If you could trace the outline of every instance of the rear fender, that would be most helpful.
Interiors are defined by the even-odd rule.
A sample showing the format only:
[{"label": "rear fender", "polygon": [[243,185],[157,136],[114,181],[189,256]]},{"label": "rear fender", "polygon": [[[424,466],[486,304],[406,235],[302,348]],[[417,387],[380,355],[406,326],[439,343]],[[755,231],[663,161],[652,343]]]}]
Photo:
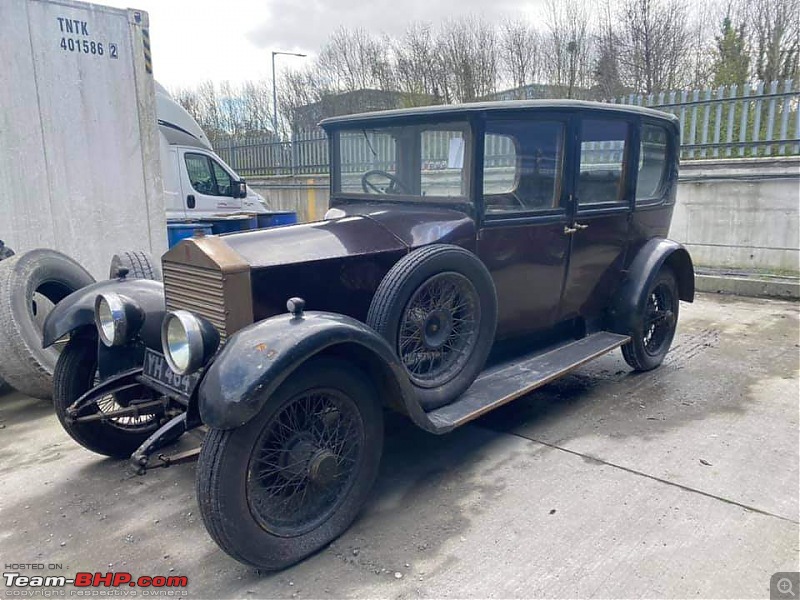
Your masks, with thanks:
[{"label": "rear fender", "polygon": [[615,332],[627,335],[632,331],[635,317],[643,311],[647,300],[646,293],[655,277],[664,266],[671,268],[676,276],[680,301],[693,302],[695,290],[694,270],[691,258],[685,247],[671,239],[655,238],[650,240],[639,250],[627,271],[611,311],[611,329]]},{"label": "rear fender", "polygon": [[296,369],[311,358],[322,355],[333,355],[350,361],[370,377],[379,393],[377,401],[405,413],[420,427],[433,432],[435,428],[420,407],[403,367],[387,342],[368,326],[347,316],[332,313],[309,311],[299,318],[288,314],[269,318],[237,332],[228,342],[207,370],[198,390],[199,411],[203,423],[217,429],[232,429],[242,426],[256,416],[277,389]]}]

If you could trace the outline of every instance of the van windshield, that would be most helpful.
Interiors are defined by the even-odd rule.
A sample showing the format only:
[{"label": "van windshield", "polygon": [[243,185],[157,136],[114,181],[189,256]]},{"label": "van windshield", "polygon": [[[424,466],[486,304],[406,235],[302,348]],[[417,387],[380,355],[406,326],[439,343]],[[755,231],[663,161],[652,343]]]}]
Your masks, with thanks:
[{"label": "van windshield", "polygon": [[335,169],[334,193],[345,195],[369,195],[375,199],[423,201],[427,199],[465,201],[468,195],[470,170],[468,165],[471,154],[471,131],[467,122],[449,122],[444,124],[411,125],[345,129],[336,132],[335,142],[338,146],[338,163]]}]

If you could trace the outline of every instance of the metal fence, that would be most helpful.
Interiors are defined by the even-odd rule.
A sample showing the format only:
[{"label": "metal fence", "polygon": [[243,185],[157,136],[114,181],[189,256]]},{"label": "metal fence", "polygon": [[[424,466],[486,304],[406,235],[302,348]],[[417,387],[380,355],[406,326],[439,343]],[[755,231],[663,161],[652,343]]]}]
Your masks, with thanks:
[{"label": "metal fence", "polygon": [[800,82],[786,80],[740,86],[734,85],[711,89],[662,93],[655,95],[630,95],[619,98],[615,102],[650,107],[674,114],[680,118],[682,159],[783,156],[800,154],[800,120],[798,116],[798,105],[800,101]]},{"label": "metal fence", "polygon": [[[682,159],[693,159],[785,156],[800,154],[800,81],[788,81],[726,86],[701,90],[664,92],[651,95],[628,95],[614,100],[615,103],[646,106],[675,114],[680,119]],[[273,138],[241,137],[218,141],[214,148],[227,163],[243,176],[311,175],[328,173],[328,141],[322,129],[296,131],[291,141],[275,142]]]}]

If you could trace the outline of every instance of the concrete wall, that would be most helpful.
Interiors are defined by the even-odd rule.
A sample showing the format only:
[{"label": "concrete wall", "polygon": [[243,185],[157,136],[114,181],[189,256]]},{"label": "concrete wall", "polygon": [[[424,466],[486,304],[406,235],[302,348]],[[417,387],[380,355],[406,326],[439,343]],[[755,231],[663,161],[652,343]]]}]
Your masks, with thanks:
[{"label": "concrete wall", "polygon": [[[674,213],[670,237],[687,245],[697,265],[701,266],[748,271],[762,271],[798,275],[800,271],[800,156],[783,158],[687,161],[682,164],[676,209]],[[329,197],[327,176],[302,176],[304,177],[250,178],[248,183],[267,198],[274,210],[296,210],[300,221],[321,219],[327,209]]]},{"label": "concrete wall", "polygon": [[750,271],[764,271],[795,274],[800,273],[800,156],[770,159],[713,160],[686,162],[681,166],[678,199],[670,233],[671,237],[687,245],[696,263],[703,266]]}]

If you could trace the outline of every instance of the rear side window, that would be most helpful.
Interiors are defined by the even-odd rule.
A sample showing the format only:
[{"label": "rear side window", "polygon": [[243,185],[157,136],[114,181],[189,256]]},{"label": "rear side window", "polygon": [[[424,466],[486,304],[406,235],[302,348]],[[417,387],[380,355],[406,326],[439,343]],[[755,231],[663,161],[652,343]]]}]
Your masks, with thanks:
[{"label": "rear side window", "polygon": [[487,120],[486,126],[483,173],[483,196],[487,214],[510,215],[552,210],[558,207],[561,187],[561,176],[565,123],[561,121],[529,119],[511,120]]},{"label": "rear side window", "polygon": [[623,177],[629,128],[627,122],[620,120],[602,119],[588,119],[582,122],[581,130],[580,163],[580,171],[577,190],[578,202],[580,206],[609,203],[623,202]]},{"label": "rear side window", "polygon": [[636,202],[659,198],[665,180],[667,168],[667,151],[668,139],[666,130],[662,126],[652,125],[644,125],[642,129],[638,175],[636,191]]}]

